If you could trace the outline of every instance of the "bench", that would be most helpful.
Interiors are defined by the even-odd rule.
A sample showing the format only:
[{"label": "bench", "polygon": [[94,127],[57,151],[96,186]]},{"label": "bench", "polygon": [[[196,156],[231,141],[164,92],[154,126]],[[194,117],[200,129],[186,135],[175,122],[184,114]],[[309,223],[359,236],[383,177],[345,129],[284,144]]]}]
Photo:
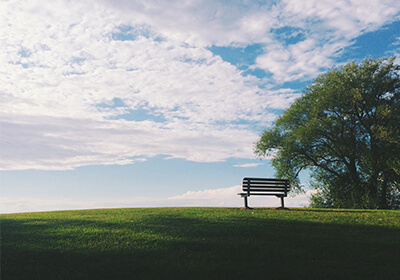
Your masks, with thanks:
[{"label": "bench", "polygon": [[248,206],[248,197],[255,195],[275,196],[281,198],[281,203],[282,207],[280,208],[284,209],[284,197],[286,197],[289,190],[289,180],[285,179],[280,179],[258,178],[250,178],[244,177],[242,183],[242,193],[237,194],[244,198],[244,202],[245,206],[241,209],[253,209]]}]

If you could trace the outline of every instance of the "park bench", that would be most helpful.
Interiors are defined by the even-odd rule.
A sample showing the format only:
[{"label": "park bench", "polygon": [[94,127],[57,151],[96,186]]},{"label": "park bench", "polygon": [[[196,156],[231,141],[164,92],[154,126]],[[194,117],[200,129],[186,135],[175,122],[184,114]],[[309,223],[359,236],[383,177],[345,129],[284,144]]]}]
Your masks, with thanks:
[{"label": "park bench", "polygon": [[289,180],[285,179],[256,178],[250,178],[244,177],[242,183],[242,193],[237,194],[244,198],[244,202],[245,206],[241,209],[253,209],[248,206],[248,197],[255,195],[275,196],[281,198],[281,208],[284,209],[284,197],[286,197],[289,190]]}]

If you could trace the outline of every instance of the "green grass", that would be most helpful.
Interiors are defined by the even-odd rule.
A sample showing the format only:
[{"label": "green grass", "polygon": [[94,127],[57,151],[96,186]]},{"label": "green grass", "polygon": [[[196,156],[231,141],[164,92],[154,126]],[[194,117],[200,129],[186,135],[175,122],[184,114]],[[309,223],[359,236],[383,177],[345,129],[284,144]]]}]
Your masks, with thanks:
[{"label": "green grass", "polygon": [[0,215],[1,225],[1,279],[164,279],[395,279],[400,279],[400,211],[315,210],[307,209],[293,209],[289,211],[280,211],[266,208],[247,211],[231,208],[155,208],[151,209],[113,209]]}]

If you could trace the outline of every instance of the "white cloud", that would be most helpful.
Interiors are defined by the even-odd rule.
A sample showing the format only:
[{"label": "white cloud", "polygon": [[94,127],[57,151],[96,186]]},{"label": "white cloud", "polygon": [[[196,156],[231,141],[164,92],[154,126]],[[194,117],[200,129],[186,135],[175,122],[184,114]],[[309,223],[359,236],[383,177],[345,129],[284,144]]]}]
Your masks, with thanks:
[{"label": "white cloud", "polygon": [[283,11],[287,18],[298,25],[304,25],[308,21],[318,22],[318,25],[310,25],[316,29],[325,29],[338,32],[342,36],[347,36],[351,39],[362,31],[369,31],[374,30],[386,23],[398,19],[399,14],[400,4],[395,0],[372,0],[367,2],[360,0],[331,1],[329,0],[305,0],[301,1],[295,0],[284,0]]},{"label": "white cloud", "polygon": [[[43,8],[37,3],[11,1],[3,12],[7,21],[3,23],[2,46],[6,51],[1,56],[3,63],[1,73],[2,94],[3,146],[8,148],[2,150],[2,169],[66,169],[89,164],[124,164],[133,162],[130,158],[163,154],[195,161],[219,161],[231,157],[252,157],[251,147],[257,136],[244,124],[239,125],[229,124],[235,121],[256,122],[265,126],[277,117],[266,110],[268,106],[283,108],[293,101],[296,94],[289,92],[278,94],[260,89],[254,76],[243,77],[237,69],[202,47],[190,46],[166,38],[160,41],[141,36],[132,41],[121,41],[111,38],[122,23],[115,14],[100,7],[87,7],[85,1],[78,5],[57,1]],[[159,116],[164,122],[113,120],[119,115],[133,112],[137,110],[147,111],[149,115]],[[112,107],[115,97],[123,101],[123,107]]]},{"label": "white cloud", "polygon": [[[265,45],[265,55],[258,58],[256,66],[273,74],[273,78],[279,82],[292,81],[298,79],[303,80],[313,78],[324,70],[333,66],[334,58],[340,53],[343,48],[352,44],[353,39],[365,32],[373,31],[388,23],[399,19],[400,6],[397,0],[373,0],[368,2],[357,0],[346,1],[286,0],[262,4],[256,1],[237,2],[211,1],[203,0],[185,1],[184,5],[179,1],[168,1],[168,5],[162,1],[148,1],[144,4],[140,4],[136,1],[106,1],[112,9],[123,10],[128,21],[133,13],[167,37],[197,45],[245,45],[253,43],[261,43]],[[276,37],[275,29],[287,28],[288,37],[303,34],[305,39],[288,46]]]},{"label": "white cloud", "polygon": [[[142,197],[128,198],[124,200],[119,200],[112,199],[105,201],[87,200],[81,201],[66,199],[56,199],[20,198],[14,198],[0,197],[0,214],[10,213],[31,212],[45,211],[68,210],[87,209],[110,208],[153,207],[243,207],[243,199],[237,193],[241,192],[241,186],[234,186],[226,188],[209,189],[198,191],[189,191],[183,194],[165,199],[157,199],[146,197]],[[280,207],[280,198],[268,196],[266,197],[249,197],[249,205],[252,207]],[[292,197],[285,197],[285,207],[301,207],[308,206],[310,196],[316,190],[310,190],[303,194]]]},{"label": "white cloud", "polygon": [[239,202],[237,194],[240,190],[240,186],[229,187],[231,188],[208,189],[197,191],[189,191],[184,194],[168,198],[168,201],[173,204],[176,204],[180,206],[234,206],[239,206]]},{"label": "white cloud", "polygon": [[[42,1],[12,0],[0,2],[0,81],[2,132],[1,169],[67,169],[90,164],[130,164],[138,159],[159,154],[196,161],[220,161],[232,157],[253,158],[252,146],[262,128],[268,125],[278,117],[272,110],[286,108],[300,95],[292,89],[271,90],[275,82],[291,81],[315,76],[323,69],[332,65],[335,54],[350,43],[354,37],[365,30],[372,30],[391,20],[399,11],[398,3],[387,1],[375,1],[366,6],[356,1],[349,1],[346,5],[332,4],[328,1],[286,1],[276,4],[262,4],[254,2],[198,1],[128,1],[123,0],[115,1]],[[273,73],[273,79],[261,80],[251,75],[245,76],[233,65],[212,54],[206,47],[213,44],[229,46],[262,43],[266,52],[258,57],[254,66]],[[295,28],[295,32],[304,34],[305,39],[286,47],[272,30],[283,27]],[[149,120],[118,120],[121,115],[141,114]],[[120,106],[114,106],[115,100],[121,100]],[[310,5],[303,14],[304,5]],[[341,23],[346,17],[346,26]]]},{"label": "white cloud", "polygon": [[98,121],[89,119],[81,120],[62,118],[36,117],[27,117],[18,121],[7,119],[2,120],[2,149],[1,154],[2,162],[1,167],[6,170],[25,169],[70,169],[78,166],[102,164],[123,164],[132,163],[145,156],[153,156],[161,154],[168,155],[175,158],[184,158],[188,160],[203,162],[222,161],[230,157],[240,157],[245,158],[252,157],[252,146],[248,144],[257,140],[258,136],[248,131],[235,128],[224,127],[208,130],[203,127],[194,131],[183,124],[171,128],[167,125],[163,125],[151,121],[131,122],[122,120],[116,121]]},{"label": "white cloud", "polygon": [[246,163],[248,164],[234,165],[234,167],[238,167],[247,168],[256,167],[260,165],[262,165],[262,163]]},{"label": "white cloud", "polygon": [[[189,191],[182,195],[172,197],[168,199],[173,205],[184,206],[208,206],[231,207],[239,207],[243,206],[243,200],[237,193],[241,193],[241,185],[227,188],[209,189],[198,191]],[[272,196],[254,196],[249,198],[248,199],[250,207],[280,207],[280,199]],[[316,191],[314,190],[310,190],[305,193],[294,196],[293,197],[289,196],[285,198],[285,206],[290,207],[301,207],[308,206],[310,195]]]},{"label": "white cloud", "polygon": [[304,39],[289,45],[278,41],[266,45],[264,54],[258,57],[256,66],[273,74],[274,79],[278,82],[283,82],[297,80],[306,80],[315,77],[323,71],[334,65],[334,60],[345,47],[352,45],[354,39],[363,33],[375,30],[384,25],[399,19],[400,6],[398,1],[366,1],[309,1],[287,0],[281,2],[281,25],[288,28],[289,37],[303,33]]},{"label": "white cloud", "polygon": [[239,44],[246,44],[253,41],[259,41],[261,37],[263,42],[268,42],[268,29],[275,24],[277,20],[277,9],[273,4],[263,3],[259,3],[255,1],[235,1],[231,2],[207,0],[191,0],[183,2],[178,0],[166,1],[159,0],[147,1],[103,0],[107,7],[117,12],[123,19],[131,24],[135,24],[138,22],[144,22],[152,26],[165,36],[174,40],[187,43],[192,45],[205,46],[212,44],[222,45]]}]

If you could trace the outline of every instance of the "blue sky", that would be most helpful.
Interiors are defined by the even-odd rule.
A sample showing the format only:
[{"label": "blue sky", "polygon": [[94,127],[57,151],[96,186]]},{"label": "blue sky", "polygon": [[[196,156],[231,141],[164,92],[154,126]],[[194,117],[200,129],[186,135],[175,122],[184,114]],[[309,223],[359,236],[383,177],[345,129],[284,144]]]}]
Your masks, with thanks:
[{"label": "blue sky", "polygon": [[[302,89],[320,74],[349,61],[400,55],[400,3],[392,0],[361,1],[296,0],[274,1],[212,1],[208,0],[166,1],[159,0],[133,1],[118,0],[46,1],[9,0],[0,2],[0,60],[1,184],[0,213],[113,207],[202,206],[242,206],[242,199],[235,194],[239,191],[242,176],[274,177],[269,159],[258,160],[253,153],[253,144],[261,134],[301,93]],[[279,206],[278,198],[251,198],[250,203],[255,206]],[[288,198],[286,204],[293,207],[307,204],[309,192]],[[307,177],[303,175],[303,183],[307,186]]]}]

